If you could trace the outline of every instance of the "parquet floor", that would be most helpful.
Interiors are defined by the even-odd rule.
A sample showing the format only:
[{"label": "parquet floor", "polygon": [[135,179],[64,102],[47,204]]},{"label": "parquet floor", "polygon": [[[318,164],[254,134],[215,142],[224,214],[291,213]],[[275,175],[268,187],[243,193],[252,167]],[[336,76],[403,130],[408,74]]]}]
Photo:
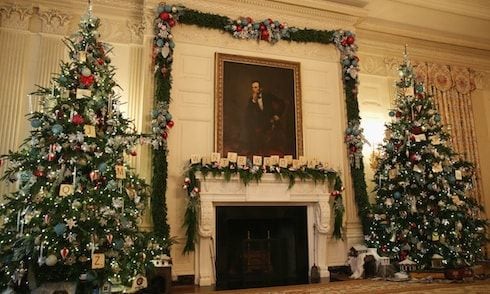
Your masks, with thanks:
[{"label": "parquet floor", "polygon": [[445,280],[429,282],[413,281],[399,282],[395,282],[380,280],[349,280],[351,281],[333,282],[320,284],[298,285],[283,287],[260,288],[226,291],[214,291],[208,287],[177,286],[172,288],[172,293],[210,293],[233,294],[325,294],[340,294],[355,293],[374,294],[395,293],[402,294],[427,293],[468,294],[490,294],[490,280],[486,280],[458,282],[453,282]]}]

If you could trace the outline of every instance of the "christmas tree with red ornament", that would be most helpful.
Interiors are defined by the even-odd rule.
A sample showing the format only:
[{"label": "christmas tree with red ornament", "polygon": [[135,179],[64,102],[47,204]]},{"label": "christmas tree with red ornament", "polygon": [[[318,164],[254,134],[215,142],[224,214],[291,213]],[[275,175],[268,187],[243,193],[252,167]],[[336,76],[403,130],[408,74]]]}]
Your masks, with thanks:
[{"label": "christmas tree with red ornament", "polygon": [[137,277],[145,276],[151,260],[168,251],[167,240],[155,240],[139,230],[138,226],[147,201],[147,185],[135,175],[125,161],[125,156],[136,156],[135,147],[142,137],[135,132],[131,121],[123,117],[119,107],[119,97],[115,94],[114,68],[108,55],[111,48],[98,40],[100,20],[93,16],[90,5],[87,13],[81,19],[78,32],[64,41],[69,51],[69,62],[62,62],[59,74],[54,75],[51,87],[40,87],[33,95],[40,99],[40,111],[31,112],[28,116],[32,128],[29,136],[17,152],[12,152],[1,159],[8,166],[3,179],[18,183],[18,190],[4,197],[5,201],[0,207],[3,225],[0,236],[0,258],[2,282],[1,288],[10,287],[21,293],[47,282],[67,281],[80,282],[98,287],[109,280],[112,284],[122,283],[130,286]]},{"label": "christmas tree with red ornament", "polygon": [[[366,243],[371,247],[376,247],[380,255],[389,257],[395,262],[399,262],[407,258],[416,263],[419,269],[428,269],[436,267],[451,268],[470,266],[484,258],[482,247],[485,243],[486,220],[482,219],[482,211],[476,200],[469,195],[473,184],[473,165],[463,160],[451,149],[450,136],[441,122],[441,116],[437,111],[433,100],[426,91],[423,84],[415,82],[413,70],[408,57],[405,51],[404,62],[399,68],[400,78],[397,84],[397,95],[394,108],[389,113],[393,120],[386,125],[385,139],[380,149],[381,154],[375,175],[376,187],[376,202],[374,206],[370,232],[366,237]],[[433,263],[433,259],[442,257],[442,263]]]}]

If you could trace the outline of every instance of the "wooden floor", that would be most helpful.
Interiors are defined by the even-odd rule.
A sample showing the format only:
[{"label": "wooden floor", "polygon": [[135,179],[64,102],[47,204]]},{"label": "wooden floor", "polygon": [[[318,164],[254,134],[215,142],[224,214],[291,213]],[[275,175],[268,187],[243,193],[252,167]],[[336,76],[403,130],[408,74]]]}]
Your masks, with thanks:
[{"label": "wooden floor", "polygon": [[397,293],[401,294],[408,293],[414,294],[425,293],[478,294],[490,294],[490,280],[463,281],[435,280],[431,282],[423,281],[414,281],[396,282],[380,280],[355,280],[317,284],[288,286],[282,287],[259,288],[227,291],[213,291],[213,287],[175,286],[171,289],[173,294],[180,293],[217,293],[226,294],[230,293],[251,294],[321,294],[326,293],[330,294],[353,293],[362,293],[366,294],[377,293]]}]

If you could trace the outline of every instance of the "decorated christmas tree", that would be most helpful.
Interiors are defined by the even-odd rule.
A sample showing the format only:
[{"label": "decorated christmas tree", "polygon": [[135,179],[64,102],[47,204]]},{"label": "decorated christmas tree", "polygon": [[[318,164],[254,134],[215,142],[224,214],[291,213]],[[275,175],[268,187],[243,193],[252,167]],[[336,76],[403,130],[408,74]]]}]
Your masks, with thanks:
[{"label": "decorated christmas tree", "polygon": [[18,183],[18,191],[5,195],[0,210],[3,225],[0,236],[0,274],[3,278],[3,288],[9,285],[20,289],[29,282],[35,281],[37,285],[50,281],[82,281],[86,284],[100,285],[107,281],[131,285],[138,275],[144,275],[150,260],[167,251],[164,240],[155,241],[146,233],[141,232],[138,227],[147,199],[147,185],[133,173],[125,161],[125,157],[136,155],[134,148],[141,138],[135,131],[131,121],[123,117],[119,107],[119,99],[114,90],[117,85],[113,79],[115,70],[108,55],[111,47],[99,41],[99,19],[93,16],[90,4],[88,11],[81,19],[78,31],[64,42],[69,49],[69,62],[61,62],[61,71],[53,77],[51,87],[40,87],[33,95],[40,99],[40,111],[32,111],[28,116],[32,128],[29,135],[18,152],[12,152],[1,159],[8,168],[3,179]]},{"label": "decorated christmas tree", "polygon": [[[483,257],[482,247],[485,243],[486,221],[481,218],[482,211],[480,206],[469,194],[472,188],[473,170],[472,164],[463,160],[450,146],[450,136],[441,122],[441,115],[436,111],[434,101],[426,91],[423,84],[416,83],[411,64],[405,51],[404,61],[399,69],[400,79],[397,83],[397,94],[394,107],[389,113],[393,120],[386,125],[385,137],[375,175],[376,187],[376,200],[370,234],[366,236],[366,243],[372,247],[377,247],[380,255],[389,256],[394,261],[401,261],[408,258],[416,263],[420,269],[439,267],[450,268],[470,266]],[[442,262],[432,262],[442,258]]]}]

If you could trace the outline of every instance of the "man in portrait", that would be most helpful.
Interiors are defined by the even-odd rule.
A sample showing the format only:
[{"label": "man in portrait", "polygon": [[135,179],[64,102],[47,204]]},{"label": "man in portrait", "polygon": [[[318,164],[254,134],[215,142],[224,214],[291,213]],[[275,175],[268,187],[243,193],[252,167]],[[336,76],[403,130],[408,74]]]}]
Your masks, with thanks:
[{"label": "man in portrait", "polygon": [[251,93],[248,97],[247,105],[244,113],[242,130],[244,135],[241,145],[246,146],[247,151],[247,155],[257,155],[284,154],[284,147],[286,143],[284,124],[282,120],[284,115],[285,107],[285,102],[276,96],[263,91],[260,81],[254,80],[251,84]]}]

